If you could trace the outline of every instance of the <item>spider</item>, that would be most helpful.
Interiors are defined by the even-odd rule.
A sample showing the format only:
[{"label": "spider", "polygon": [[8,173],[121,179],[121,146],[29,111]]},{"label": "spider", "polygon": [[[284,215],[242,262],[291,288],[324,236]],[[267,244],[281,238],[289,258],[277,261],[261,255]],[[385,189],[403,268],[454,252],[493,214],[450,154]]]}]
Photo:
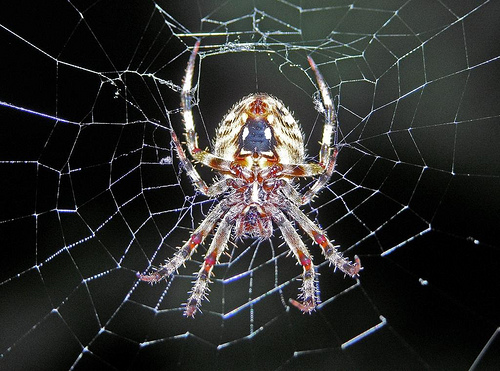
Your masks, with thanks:
[{"label": "spider", "polygon": [[[188,239],[171,258],[147,275],[137,274],[141,281],[155,283],[170,276],[191,257],[196,249],[215,228],[216,230],[186,303],[184,315],[193,318],[209,292],[208,287],[213,268],[226,248],[233,229],[235,238],[248,237],[267,239],[273,235],[273,223],[278,227],[286,243],[303,268],[299,300],[289,300],[292,304],[307,314],[315,309],[319,299],[315,281],[316,273],[311,255],[292,224],[294,220],[322,249],[323,254],[333,266],[352,277],[356,277],[362,268],[358,256],[353,264],[339,252],[324,232],[300,210],[300,206],[308,203],[326,184],[334,170],[338,149],[336,144],[338,121],[326,83],[312,58],[308,56],[308,62],[315,75],[321,94],[325,119],[318,163],[305,162],[305,148],[301,129],[290,112],[279,99],[264,93],[252,94],[242,99],[231,108],[217,128],[213,153],[200,149],[192,112],[193,89],[192,84],[196,58],[200,44],[199,40],[193,48],[184,76],[181,95],[181,104],[187,149],[194,160],[216,171],[221,175],[212,185],[208,186],[189,160],[175,132],[170,132],[181,164],[197,190],[209,197],[220,197],[220,201],[209,213]],[[310,188],[302,195],[294,186],[295,178],[319,176]],[[332,136],[336,139],[331,149]]]}]

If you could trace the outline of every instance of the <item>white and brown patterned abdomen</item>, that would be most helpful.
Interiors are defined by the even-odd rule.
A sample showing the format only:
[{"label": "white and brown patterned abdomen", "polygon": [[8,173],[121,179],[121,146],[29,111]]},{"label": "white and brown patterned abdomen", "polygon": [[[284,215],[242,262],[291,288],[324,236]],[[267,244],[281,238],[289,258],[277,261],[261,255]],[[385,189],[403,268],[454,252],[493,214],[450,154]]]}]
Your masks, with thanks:
[{"label": "white and brown patterned abdomen", "polygon": [[[268,157],[268,152],[274,154],[281,164],[303,164],[305,155],[304,144],[302,131],[290,112],[279,99],[264,93],[248,95],[237,103],[233,107],[226,115],[217,129],[214,144],[214,155],[232,161],[239,156],[250,154],[248,143],[254,145],[257,152],[262,151],[261,155]],[[249,131],[253,138],[251,142],[249,138]],[[262,143],[268,139],[270,143]]]}]

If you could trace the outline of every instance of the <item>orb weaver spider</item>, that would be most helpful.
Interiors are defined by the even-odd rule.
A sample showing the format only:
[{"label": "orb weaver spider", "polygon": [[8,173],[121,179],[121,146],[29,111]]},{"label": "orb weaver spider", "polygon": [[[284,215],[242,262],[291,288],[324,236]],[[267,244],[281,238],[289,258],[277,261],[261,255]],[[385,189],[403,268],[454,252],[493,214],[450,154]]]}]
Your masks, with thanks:
[{"label": "orb weaver spider", "polygon": [[[220,197],[219,201],[206,217],[174,255],[157,269],[148,274],[138,274],[140,280],[153,283],[169,277],[190,258],[196,249],[215,228],[216,230],[187,301],[184,314],[193,318],[207,294],[213,268],[226,248],[233,229],[236,238],[247,237],[266,239],[272,236],[274,223],[279,229],[286,243],[303,269],[299,300],[290,300],[292,304],[304,312],[309,313],[315,309],[318,302],[315,267],[311,255],[293,225],[294,220],[322,249],[323,256],[335,267],[352,277],[356,277],[362,268],[358,256],[353,264],[339,252],[329,239],[324,231],[311,220],[300,210],[300,206],[308,203],[326,185],[334,170],[338,149],[336,141],[331,149],[332,136],[336,139],[338,123],[333,103],[326,84],[313,59],[308,57],[309,64],[315,75],[321,95],[325,120],[318,163],[305,162],[305,148],[301,128],[281,100],[265,93],[256,93],[243,98],[230,109],[216,130],[213,153],[200,149],[192,111],[192,82],[196,58],[200,44],[199,40],[193,48],[184,76],[181,95],[181,104],[187,149],[194,160],[218,172],[220,176],[212,185],[208,186],[188,158],[174,130],[171,135],[179,159],[196,189],[209,198]],[[295,178],[315,176],[316,180],[303,195],[293,186]]]}]

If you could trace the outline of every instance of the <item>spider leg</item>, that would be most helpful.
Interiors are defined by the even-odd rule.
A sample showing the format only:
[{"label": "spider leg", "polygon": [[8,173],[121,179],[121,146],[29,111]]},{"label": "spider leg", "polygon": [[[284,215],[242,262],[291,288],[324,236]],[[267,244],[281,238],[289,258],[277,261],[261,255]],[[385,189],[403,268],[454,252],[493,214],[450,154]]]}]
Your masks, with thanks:
[{"label": "spider leg", "polygon": [[352,277],[356,277],[361,269],[362,269],[360,259],[355,255],[355,263],[350,262],[347,258],[343,257],[342,253],[337,250],[338,245],[333,245],[324,231],[323,231],[300,210],[296,205],[289,201],[286,201],[283,207],[287,212],[314,241],[322,247],[322,252],[325,257],[334,267],[339,269],[346,274]]},{"label": "spider leg", "polygon": [[306,163],[302,164],[279,164],[283,167],[280,175],[291,177],[308,177],[317,175],[321,174],[325,171],[324,167],[316,163]]},{"label": "spider leg", "polygon": [[277,208],[271,208],[273,219],[281,231],[284,239],[290,249],[294,254],[296,258],[303,268],[301,292],[299,296],[301,303],[298,305],[296,301],[292,301],[292,304],[300,308],[303,312],[310,313],[315,309],[318,300],[317,296],[315,280],[316,274],[314,265],[312,261],[312,257],[298,234],[291,223],[286,217],[282,211]]},{"label": "spider leg", "polygon": [[171,132],[171,136],[175,146],[178,157],[186,171],[196,189],[200,190],[204,194],[208,196],[209,188],[206,183],[201,177],[194,167],[192,163],[188,160],[179,140],[174,130],[172,128]]},{"label": "spider leg", "polygon": [[335,168],[337,153],[338,155],[338,149],[334,148],[327,162],[323,172],[320,175],[314,184],[306,191],[302,197],[301,204],[303,205],[309,203],[316,194],[324,187],[331,177]]},{"label": "spider leg", "polygon": [[199,39],[195,44],[186,68],[185,75],[183,82],[182,90],[181,95],[181,104],[186,135],[187,135],[189,148],[191,153],[192,148],[197,148],[197,137],[195,131],[194,121],[192,113],[192,81],[194,73],[195,61],[199,48],[200,43]]},{"label": "spider leg", "polygon": [[[185,75],[183,82],[181,94],[181,104],[186,140],[188,149],[193,158],[205,165],[222,172],[230,172],[232,161],[230,161],[214,155],[207,151],[200,149],[198,145],[198,136],[196,132],[192,110],[193,102],[192,83],[194,72],[196,56],[199,49],[200,41],[198,40],[195,44],[186,68]],[[179,141],[174,139],[179,154],[180,143]],[[197,178],[195,185],[196,184],[203,187]],[[197,177],[201,180],[198,174]]]},{"label": "spider leg", "polygon": [[209,187],[196,170],[191,161],[187,157],[185,152],[174,130],[172,128],[171,132],[171,136],[175,146],[178,157],[187,174],[191,180],[196,189],[197,189],[206,196],[211,197],[216,196],[224,192],[227,188],[226,182],[225,180],[221,180],[213,184]]},{"label": "spider leg", "polygon": [[207,298],[209,288],[210,278],[214,265],[217,264],[221,255],[226,249],[231,232],[231,222],[233,213],[232,213],[224,218],[219,225],[211,243],[210,247],[207,252],[203,263],[198,273],[192,290],[186,304],[184,315],[188,317],[193,317],[201,305],[202,300]]},{"label": "spider leg", "polygon": [[316,65],[312,57],[308,56],[308,61],[315,75],[321,93],[325,118],[325,123],[323,129],[323,134],[320,152],[319,155],[319,163],[326,167],[325,160],[328,161],[332,136],[334,137],[334,145],[337,146],[338,136],[338,122],[333,104],[333,102],[323,77]]},{"label": "spider leg", "polygon": [[[308,55],[308,61],[315,75],[321,93],[325,120],[319,157],[319,165],[323,168],[324,172],[320,176],[307,192],[302,196],[302,204],[305,204],[311,201],[315,194],[323,188],[330,178],[333,173],[334,168],[338,151],[337,143],[338,141],[338,122],[333,103],[327,86],[324,79],[312,58]],[[333,136],[334,147],[332,152],[331,147],[332,138]]]},{"label": "spider leg", "polygon": [[146,275],[138,273],[138,278],[143,281],[151,283],[155,283],[167,278],[175,272],[182,265],[188,260],[196,249],[198,245],[202,243],[215,226],[228,211],[228,207],[224,201],[216,205],[214,209],[210,211],[208,215],[195,231],[191,235],[188,241],[183,244],[171,259],[167,260],[164,264],[160,265],[160,268]]}]

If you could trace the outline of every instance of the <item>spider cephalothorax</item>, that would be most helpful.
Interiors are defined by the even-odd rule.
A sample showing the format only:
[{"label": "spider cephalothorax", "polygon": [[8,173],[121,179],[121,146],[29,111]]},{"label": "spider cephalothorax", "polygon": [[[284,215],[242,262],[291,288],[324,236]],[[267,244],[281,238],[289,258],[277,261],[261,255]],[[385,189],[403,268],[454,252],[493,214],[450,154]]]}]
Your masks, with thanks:
[{"label": "spider cephalothorax", "polygon": [[[304,143],[301,129],[289,111],[279,99],[263,93],[249,95],[236,104],[223,119],[216,132],[213,153],[201,150],[198,146],[191,106],[194,65],[199,46],[197,41],[185,72],[181,99],[187,146],[193,159],[219,172],[221,176],[213,185],[207,186],[187,157],[177,136],[172,129],[172,138],[180,160],[196,188],[209,197],[221,196],[220,202],[214,207],[187,241],[170,260],[148,275],[138,275],[142,281],[157,282],[173,274],[193,253],[199,244],[216,228],[215,233],[186,305],[185,316],[194,316],[206,296],[213,267],[226,247],[233,229],[236,237],[270,238],[273,232],[273,223],[280,229],[285,241],[303,268],[300,302],[292,300],[293,304],[305,312],[313,311],[318,301],[315,282],[316,272],[309,252],[291,222],[295,221],[322,249],[324,255],[335,267],[355,278],[362,267],[357,256],[354,264],[342,256],[323,231],[298,208],[311,201],[312,197],[326,184],[333,172],[337,154],[336,140],[332,150],[331,142],[337,131],[337,119],[327,87],[312,58],[308,58],[310,65],[316,76],[322,97],[325,121],[318,163],[306,163]],[[294,178],[319,176],[309,190],[302,195],[293,186]]]}]

